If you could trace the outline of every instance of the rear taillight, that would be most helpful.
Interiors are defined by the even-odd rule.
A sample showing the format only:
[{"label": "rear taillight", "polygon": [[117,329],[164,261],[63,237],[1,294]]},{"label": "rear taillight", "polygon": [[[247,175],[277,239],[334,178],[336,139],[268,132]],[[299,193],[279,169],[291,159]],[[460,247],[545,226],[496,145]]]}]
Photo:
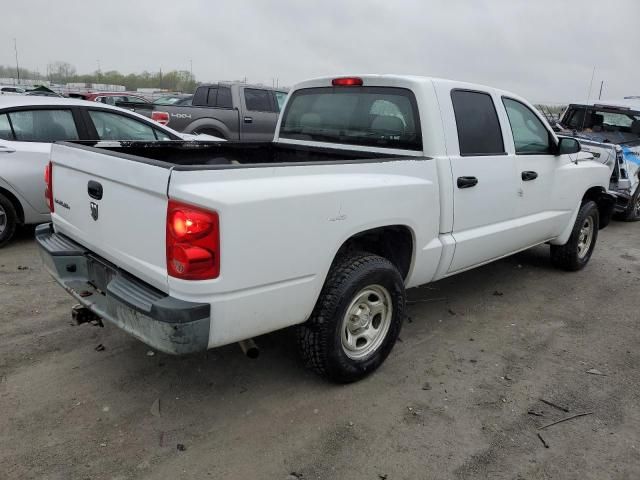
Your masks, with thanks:
[{"label": "rear taillight", "polygon": [[218,278],[220,271],[220,249],[219,218],[217,213],[169,199],[167,213],[166,236],[166,257],[168,274],[173,277],[188,280],[202,280]]},{"label": "rear taillight", "polygon": [[49,162],[45,168],[44,176],[45,186],[45,198],[49,209],[52,214],[54,212],[53,189],[52,166],[52,162]]},{"label": "rear taillight", "polygon": [[170,118],[170,117],[169,113],[160,111],[153,111],[151,115],[151,119],[162,125],[168,125]]}]

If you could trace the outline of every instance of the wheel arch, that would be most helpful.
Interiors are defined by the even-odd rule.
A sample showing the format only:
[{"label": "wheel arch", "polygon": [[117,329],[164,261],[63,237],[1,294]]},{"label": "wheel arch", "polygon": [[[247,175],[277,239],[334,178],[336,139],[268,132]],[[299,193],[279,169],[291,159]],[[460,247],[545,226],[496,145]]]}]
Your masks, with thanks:
[{"label": "wheel arch", "polygon": [[220,137],[228,140],[232,138],[232,134],[229,128],[222,122],[214,118],[208,117],[206,118],[201,118],[196,120],[191,123],[184,129],[184,133],[192,134],[198,130],[202,130],[206,129],[211,130],[218,132]]},{"label": "wheel arch", "polygon": [[609,224],[612,217],[615,205],[615,197],[607,192],[605,188],[601,186],[593,186],[588,189],[583,196],[581,203],[582,204],[587,201],[591,200],[595,202],[598,207],[599,215],[599,229],[603,229]]},{"label": "wheel arch", "polygon": [[373,228],[361,231],[352,235],[344,241],[335,254],[331,264],[344,253],[359,250],[378,255],[390,261],[399,271],[404,281],[409,277],[415,255],[415,235],[412,229],[405,225],[388,225]]},{"label": "wheel arch", "polygon": [[22,205],[19,199],[9,190],[1,186],[0,187],[0,194],[4,195],[13,205],[15,209],[18,216],[18,221],[20,224],[24,224],[25,218],[25,213]]}]

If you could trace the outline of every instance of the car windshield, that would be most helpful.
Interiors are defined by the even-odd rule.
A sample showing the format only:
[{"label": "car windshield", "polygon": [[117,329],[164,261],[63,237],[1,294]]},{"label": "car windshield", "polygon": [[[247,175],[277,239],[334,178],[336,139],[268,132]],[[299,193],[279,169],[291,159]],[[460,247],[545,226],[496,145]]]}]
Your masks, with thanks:
[{"label": "car windshield", "polygon": [[560,123],[565,128],[588,134],[612,134],[610,141],[626,142],[640,139],[640,111],[622,108],[608,107],[590,107],[586,106],[572,105],[567,109]]},{"label": "car windshield", "polygon": [[153,103],[157,105],[181,105],[190,104],[192,96],[164,96],[155,100]]},{"label": "car windshield", "polygon": [[365,146],[413,150],[422,150],[422,145],[416,101],[412,92],[406,89],[390,87],[326,87],[303,89],[293,92],[285,110],[279,136],[283,138]]}]

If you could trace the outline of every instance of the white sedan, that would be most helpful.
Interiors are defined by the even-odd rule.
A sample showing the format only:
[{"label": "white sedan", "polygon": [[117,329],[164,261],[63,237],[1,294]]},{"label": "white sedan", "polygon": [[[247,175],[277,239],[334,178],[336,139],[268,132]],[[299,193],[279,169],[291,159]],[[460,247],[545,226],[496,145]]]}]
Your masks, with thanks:
[{"label": "white sedan", "polygon": [[51,142],[70,140],[138,141],[160,141],[183,140],[224,141],[208,135],[191,135],[178,132],[131,111],[101,103],[65,98],[8,95],[0,97],[0,248],[8,243],[12,237],[18,225],[35,224],[49,221],[49,211],[45,201],[43,173],[49,158]]}]

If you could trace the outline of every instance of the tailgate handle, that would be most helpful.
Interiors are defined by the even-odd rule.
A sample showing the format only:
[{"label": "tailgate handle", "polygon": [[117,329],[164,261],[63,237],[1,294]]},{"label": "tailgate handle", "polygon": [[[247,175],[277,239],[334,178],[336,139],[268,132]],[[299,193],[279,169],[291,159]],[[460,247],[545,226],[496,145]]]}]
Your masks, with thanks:
[{"label": "tailgate handle", "polygon": [[90,197],[97,200],[101,200],[103,195],[103,188],[102,186],[99,182],[92,180],[88,182],[88,193]]}]

